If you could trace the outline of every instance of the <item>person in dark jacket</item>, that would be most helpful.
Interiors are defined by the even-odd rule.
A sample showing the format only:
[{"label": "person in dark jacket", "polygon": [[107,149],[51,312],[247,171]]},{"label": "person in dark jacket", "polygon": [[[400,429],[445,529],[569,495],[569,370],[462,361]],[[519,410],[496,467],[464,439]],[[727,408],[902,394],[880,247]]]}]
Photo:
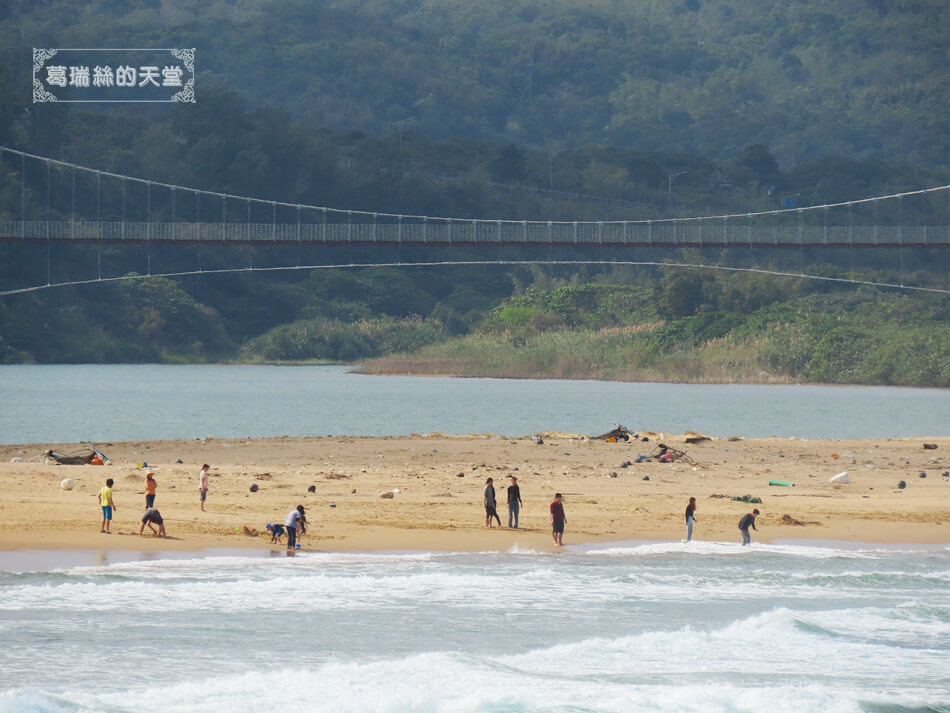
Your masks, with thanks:
[{"label": "person in dark jacket", "polygon": [[552,525],[553,540],[555,545],[563,546],[563,535],[566,522],[566,516],[564,510],[561,493],[556,493],[554,500],[550,506],[550,517]]},{"label": "person in dark jacket", "polygon": [[695,521],[696,499],[695,497],[691,497],[685,511],[685,521],[687,528],[687,535],[686,542],[690,542],[692,537],[693,525]]},{"label": "person in dark jacket", "polygon": [[488,477],[484,491],[484,503],[486,514],[486,527],[495,527],[491,522],[493,517],[501,528],[501,522],[496,510],[496,493],[493,484],[493,479]]},{"label": "person in dark jacket", "polygon": [[520,486],[519,488],[516,476],[510,476],[511,484],[507,489],[508,521],[508,525],[509,529],[518,529],[520,509],[522,504],[520,493]]},{"label": "person in dark jacket", "polygon": [[748,513],[742,517],[738,525],[739,530],[742,534],[742,545],[744,546],[750,543],[751,539],[749,531],[750,526],[754,530],[758,530],[755,526],[755,518],[760,514],[758,509],[754,509],[752,513]]}]

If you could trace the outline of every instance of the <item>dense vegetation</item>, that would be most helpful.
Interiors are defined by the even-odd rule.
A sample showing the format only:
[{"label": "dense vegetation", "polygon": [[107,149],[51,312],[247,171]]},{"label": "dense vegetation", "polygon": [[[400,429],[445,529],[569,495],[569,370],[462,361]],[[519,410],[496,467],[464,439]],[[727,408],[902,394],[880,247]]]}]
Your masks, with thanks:
[{"label": "dense vegetation", "polygon": [[[724,279],[717,275],[687,276],[682,272],[667,271],[653,287],[620,286],[615,284],[574,284],[545,289],[530,289],[502,303],[469,335],[424,348],[401,358],[378,359],[363,367],[376,373],[437,373],[470,376],[597,378],[621,380],[858,383],[950,386],[950,300],[859,290],[803,293],[800,285],[752,275]],[[679,282],[688,279],[698,286],[703,296],[685,311]]]},{"label": "dense vegetation", "polygon": [[[739,212],[779,207],[783,198],[807,205],[948,183],[947,4],[934,0],[894,3],[853,0],[825,3],[688,0],[664,3],[525,1],[480,3],[358,0],[225,3],[187,0],[100,0],[84,4],[14,0],[0,10],[0,145],[154,180],[304,204],[443,216],[528,219],[610,219]],[[534,376],[730,380],[784,380],[948,385],[947,305],[941,298],[829,287],[797,280],[684,271],[486,267],[306,271],[269,275],[211,275],[64,288],[0,298],[0,362],[349,361],[400,356],[370,368]],[[29,92],[29,47],[197,46],[199,103],[185,106],[32,105]],[[654,259],[796,270],[807,263],[811,273],[948,286],[947,250],[901,254],[650,255]],[[70,279],[145,273],[145,257],[137,247],[58,246],[48,267],[45,247],[0,243],[0,289]],[[48,206],[45,169],[0,156],[0,218],[67,218],[72,210],[68,172],[53,168]],[[206,248],[200,257],[205,267],[292,263],[300,258],[262,249],[247,253]],[[896,214],[873,219],[950,224],[950,202],[905,200]],[[132,183],[120,208],[116,184],[105,183],[101,219],[145,216],[146,198]],[[149,255],[154,272],[195,268],[195,250],[168,248]],[[97,202],[81,175],[76,210],[87,218]],[[222,208],[206,204],[180,219],[219,220]],[[156,196],[150,214],[169,220],[171,203]],[[414,257],[401,251],[381,251],[373,261]],[[302,257],[310,263],[332,260],[315,248]],[[244,220],[243,206],[231,206],[228,219]]]},{"label": "dense vegetation", "polygon": [[[5,63],[29,72],[29,48],[41,43],[47,47],[197,47],[199,102],[212,101],[205,88],[218,81],[255,103],[280,105],[306,125],[381,134],[413,134],[433,138],[505,140],[559,151],[589,144],[682,151],[729,159],[749,144],[766,144],[785,166],[833,154],[935,167],[948,161],[947,41],[950,7],[944,0],[782,0],[764,3],[757,0],[478,0],[259,0],[234,3],[224,0],[93,0],[81,4],[64,0],[7,0],[0,11],[0,45],[12,54]],[[14,92],[28,94],[30,85],[18,74]]]}]

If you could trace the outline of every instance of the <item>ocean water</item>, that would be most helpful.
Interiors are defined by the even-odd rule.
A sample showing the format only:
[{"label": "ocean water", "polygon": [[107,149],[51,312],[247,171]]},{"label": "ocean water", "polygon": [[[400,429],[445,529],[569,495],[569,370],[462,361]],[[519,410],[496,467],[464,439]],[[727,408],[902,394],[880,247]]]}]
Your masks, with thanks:
[{"label": "ocean water", "polygon": [[689,429],[717,436],[835,438],[933,437],[950,435],[950,390],[877,387],[677,384],[550,380],[486,379],[359,375],[342,366],[0,365],[0,444],[88,441],[173,439],[335,435],[384,436],[437,432],[449,434],[490,433],[516,437],[550,430],[593,435],[611,430],[615,421],[634,429],[683,433]]},{"label": "ocean water", "polygon": [[597,547],[570,547],[559,555],[532,552],[329,554],[303,551],[294,557],[238,556],[137,561],[45,571],[0,571],[0,711],[43,713],[161,711],[165,713],[219,712],[434,713],[737,713],[918,713],[950,711],[950,548],[859,547],[698,543],[621,543]]}]

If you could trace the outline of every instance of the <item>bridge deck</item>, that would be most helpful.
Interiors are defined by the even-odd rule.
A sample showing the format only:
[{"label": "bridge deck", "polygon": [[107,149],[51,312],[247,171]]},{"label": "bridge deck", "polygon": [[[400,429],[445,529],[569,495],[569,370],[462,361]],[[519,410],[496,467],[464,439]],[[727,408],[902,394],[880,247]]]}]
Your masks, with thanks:
[{"label": "bridge deck", "polygon": [[5,221],[0,221],[0,241],[27,241],[247,245],[420,246],[514,247],[523,246],[669,248],[923,248],[950,247],[950,226],[746,225],[734,223],[707,225],[695,222],[602,222],[432,221],[425,223],[220,223],[77,221]]}]

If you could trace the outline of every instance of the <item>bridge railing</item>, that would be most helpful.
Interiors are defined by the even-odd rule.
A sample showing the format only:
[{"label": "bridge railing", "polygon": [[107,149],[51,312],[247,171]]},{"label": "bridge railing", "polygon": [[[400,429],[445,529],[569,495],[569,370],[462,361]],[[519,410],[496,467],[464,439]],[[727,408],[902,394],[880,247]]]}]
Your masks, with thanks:
[{"label": "bridge railing", "polygon": [[579,222],[527,221],[498,221],[446,219],[408,220],[367,222],[362,221],[301,223],[245,223],[110,221],[34,221],[0,220],[0,239],[14,240],[203,242],[226,243],[285,243],[294,242],[340,244],[518,245],[693,246],[848,246],[903,245],[950,246],[950,227],[927,225],[743,225],[735,222],[683,220]]}]

